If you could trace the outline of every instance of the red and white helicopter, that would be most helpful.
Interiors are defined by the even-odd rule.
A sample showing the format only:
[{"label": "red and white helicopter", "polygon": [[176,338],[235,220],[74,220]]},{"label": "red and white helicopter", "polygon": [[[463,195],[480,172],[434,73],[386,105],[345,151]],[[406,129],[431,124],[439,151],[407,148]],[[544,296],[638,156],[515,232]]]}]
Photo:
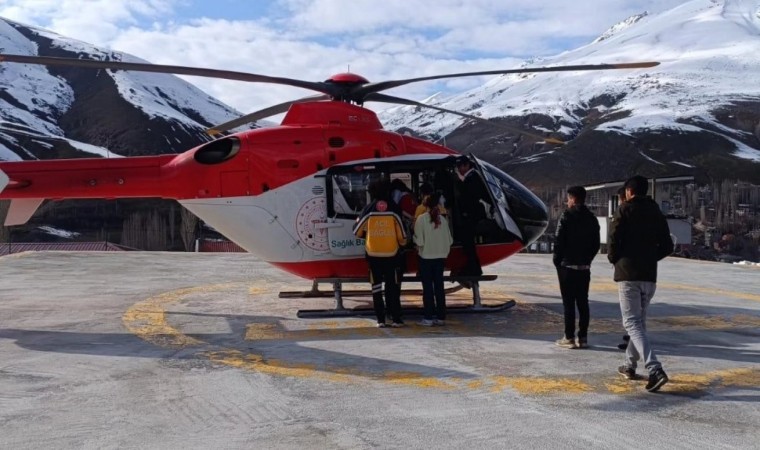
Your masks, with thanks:
[{"label": "red and white helicopter", "polygon": [[[366,277],[363,242],[355,238],[351,230],[357,216],[368,201],[367,184],[381,177],[403,179],[415,193],[424,180],[442,188],[453,175],[456,151],[434,143],[384,130],[375,113],[361,105],[369,101],[402,104],[435,109],[479,121],[486,121],[478,117],[380,93],[385,90],[415,82],[458,77],[539,72],[648,68],[659,64],[654,62],[527,68],[448,74],[373,83],[354,73],[340,73],[322,83],[213,69],[67,58],[0,54],[0,64],[14,63],[178,74],[293,86],[317,91],[319,95],[282,103],[210,129],[211,133],[220,133],[266,117],[287,112],[279,126],[251,130],[227,135],[179,154],[111,159],[95,158],[0,162],[0,199],[12,200],[5,225],[25,224],[45,199],[104,199],[148,197],[174,199],[191,212],[249,252],[287,272],[309,279]],[[493,228],[489,234],[480,238],[477,251],[483,266],[505,259],[535,241],[547,227],[547,211],[541,200],[505,172],[470,155],[471,161],[491,194]],[[464,255],[456,242],[445,266],[455,271],[464,265]],[[525,134],[551,145],[562,141],[509,128],[509,132]],[[416,271],[414,250],[407,251],[407,271]],[[449,196],[449,206],[456,212],[458,198]]]}]

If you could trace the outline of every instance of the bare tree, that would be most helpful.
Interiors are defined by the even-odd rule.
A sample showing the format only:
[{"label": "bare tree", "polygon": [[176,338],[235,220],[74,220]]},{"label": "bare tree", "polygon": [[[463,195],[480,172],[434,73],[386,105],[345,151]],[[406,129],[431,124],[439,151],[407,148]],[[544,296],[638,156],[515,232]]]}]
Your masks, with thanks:
[{"label": "bare tree", "polygon": [[124,220],[121,241],[122,245],[145,250],[156,251],[161,251],[166,250],[167,242],[167,227],[165,218],[157,211],[151,211],[146,214],[144,211],[139,211],[132,214]]},{"label": "bare tree", "polygon": [[6,201],[0,201],[0,238],[0,242],[8,242],[10,236],[10,232],[8,228],[2,225],[1,224],[4,223],[10,205],[10,201],[4,200]]},{"label": "bare tree", "polygon": [[186,251],[193,251],[195,242],[198,223],[199,221],[197,217],[188,210],[182,207],[181,212],[181,228],[180,233],[183,244]]}]

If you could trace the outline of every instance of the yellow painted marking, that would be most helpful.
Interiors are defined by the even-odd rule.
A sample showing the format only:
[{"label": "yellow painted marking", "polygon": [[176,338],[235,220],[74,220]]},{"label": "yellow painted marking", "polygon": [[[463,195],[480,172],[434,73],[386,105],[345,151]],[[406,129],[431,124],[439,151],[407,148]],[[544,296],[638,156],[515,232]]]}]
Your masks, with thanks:
[{"label": "yellow painted marking", "polygon": [[615,380],[617,381],[604,383],[605,386],[608,391],[615,394],[626,394],[630,393],[635,392],[635,388],[634,384],[637,381],[621,380]]},{"label": "yellow painted marking", "polygon": [[[736,368],[709,372],[702,374],[675,373],[670,375],[670,380],[662,389],[662,393],[687,394],[705,394],[711,389],[717,388],[746,387],[760,387],[760,369],[744,368]],[[618,394],[626,394],[644,390],[645,381],[629,381],[623,380],[613,383],[607,383],[606,387],[610,392]]]},{"label": "yellow painted marking", "polygon": [[446,390],[452,390],[458,387],[453,380],[446,380],[441,378],[426,376],[422,376],[418,373],[412,372],[387,372],[383,374],[383,380],[392,384],[399,384],[423,388],[432,388]]},{"label": "yellow painted marking", "polygon": [[[643,383],[609,379],[596,388],[579,380],[559,377],[526,377],[482,376],[474,379],[453,377],[435,377],[412,371],[391,371],[379,373],[343,367],[318,366],[265,358],[259,354],[232,349],[209,349],[210,344],[186,335],[167,323],[165,307],[178,303],[194,295],[228,290],[242,286],[234,284],[221,284],[176,290],[158,295],[137,303],[123,314],[123,323],[127,329],[142,339],[159,346],[172,348],[192,346],[206,346],[199,354],[218,364],[272,375],[302,378],[311,378],[343,383],[353,383],[368,379],[394,384],[420,388],[446,390],[488,390],[495,392],[511,389],[525,395],[578,394],[601,390],[616,394],[627,394],[643,390]],[[286,329],[279,323],[253,323],[246,326],[245,339],[249,341],[315,339],[333,339],[360,334],[375,337],[393,337],[416,336],[422,331],[428,333],[431,329],[414,324],[402,329],[377,329],[370,319],[349,319],[340,321],[332,320],[307,324],[305,329]],[[760,386],[760,368],[737,368],[700,374],[671,374],[671,381],[663,388],[663,392],[680,393],[700,393],[716,388]],[[760,326],[760,317],[748,315],[729,316],[681,316],[650,319],[648,328],[653,330],[694,329],[718,329]],[[562,323],[562,315],[538,305],[520,304],[509,321],[520,332],[544,333],[556,331],[557,325]],[[447,327],[433,331],[457,335],[490,335],[487,330],[455,320],[447,320]],[[620,331],[619,320],[597,320],[593,325],[593,332]],[[257,295],[266,289],[257,287],[248,287],[249,294]]]},{"label": "yellow painted marking", "polygon": [[250,286],[248,291],[249,295],[254,296],[263,294],[268,292],[270,290],[265,287],[259,286]]},{"label": "yellow painted marking", "polygon": [[508,387],[521,393],[526,394],[574,393],[578,394],[594,390],[591,386],[578,380],[562,378],[524,377],[512,377],[496,376],[489,379],[493,382],[492,392],[500,392]]},{"label": "yellow painted marking", "polygon": [[690,394],[700,394],[706,392],[710,386],[717,378],[708,374],[674,374],[669,377],[670,379],[669,383],[662,388],[662,392]]},{"label": "yellow painted marking", "polygon": [[207,293],[225,289],[230,285],[215,285],[182,289],[158,295],[137,303],[127,310],[122,317],[123,323],[128,330],[142,339],[159,346],[173,348],[200,345],[204,342],[181,333],[167,323],[164,307],[169,304],[178,302],[186,296],[198,293]]},{"label": "yellow painted marking", "polygon": [[721,386],[728,387],[728,386],[747,387],[760,387],[760,370],[755,370],[747,368],[743,368],[739,369],[731,369],[715,372],[714,373],[720,378],[719,382]]},{"label": "yellow painted marking", "polygon": [[244,339],[248,341],[253,340],[269,340],[273,339],[277,340],[286,339],[287,333],[276,324],[266,323],[253,323],[247,325]]}]

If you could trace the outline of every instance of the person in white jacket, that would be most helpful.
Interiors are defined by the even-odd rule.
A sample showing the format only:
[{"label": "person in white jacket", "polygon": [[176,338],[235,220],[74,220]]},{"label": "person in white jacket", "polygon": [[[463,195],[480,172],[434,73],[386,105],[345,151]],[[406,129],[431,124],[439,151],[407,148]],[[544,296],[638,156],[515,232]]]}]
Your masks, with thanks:
[{"label": "person in white jacket", "polygon": [[423,205],[428,209],[416,219],[414,227],[414,242],[418,248],[419,264],[419,272],[422,280],[423,294],[424,317],[420,324],[424,326],[445,325],[446,303],[443,277],[444,273],[445,261],[449,253],[453,240],[446,217],[440,213],[439,203],[440,195],[435,193],[425,198]]}]

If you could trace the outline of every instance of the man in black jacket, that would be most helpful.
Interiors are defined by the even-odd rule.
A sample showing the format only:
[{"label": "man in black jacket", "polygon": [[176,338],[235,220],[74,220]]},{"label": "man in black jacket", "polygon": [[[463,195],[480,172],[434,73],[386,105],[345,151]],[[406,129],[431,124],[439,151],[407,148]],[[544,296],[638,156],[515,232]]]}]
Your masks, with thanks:
[{"label": "man in black jacket", "polygon": [[[566,348],[588,348],[587,336],[590,318],[588,295],[590,280],[590,266],[600,247],[600,227],[597,219],[585,205],[586,191],[582,186],[572,186],[567,191],[567,203],[568,209],[563,212],[557,227],[553,257],[554,264],[557,269],[564,310],[564,337],[556,341],[556,345]],[[575,336],[575,314],[576,306],[579,314],[577,342]]]},{"label": "man in black jacket", "polygon": [[614,280],[618,282],[619,298],[624,327],[631,338],[626,350],[626,363],[618,368],[618,372],[628,379],[635,379],[637,363],[642,358],[649,373],[649,381],[645,388],[651,392],[655,392],[668,382],[668,378],[649,343],[646,333],[646,322],[647,310],[656,288],[657,262],[672,253],[674,245],[671,238],[667,221],[656,202],[646,196],[649,181],[643,176],[634,176],[625,183],[627,201],[621,206],[611,226],[608,260],[614,265]]},{"label": "man in black jacket", "polygon": [[460,275],[475,276],[483,275],[480,261],[476,251],[475,236],[478,223],[487,217],[482,200],[490,205],[490,197],[482,181],[476,172],[470,159],[463,155],[457,158],[456,166],[460,179],[457,185],[459,196],[459,200],[456,205],[459,210],[460,221],[457,230],[457,237],[461,241],[466,260],[465,267],[461,270]]}]

